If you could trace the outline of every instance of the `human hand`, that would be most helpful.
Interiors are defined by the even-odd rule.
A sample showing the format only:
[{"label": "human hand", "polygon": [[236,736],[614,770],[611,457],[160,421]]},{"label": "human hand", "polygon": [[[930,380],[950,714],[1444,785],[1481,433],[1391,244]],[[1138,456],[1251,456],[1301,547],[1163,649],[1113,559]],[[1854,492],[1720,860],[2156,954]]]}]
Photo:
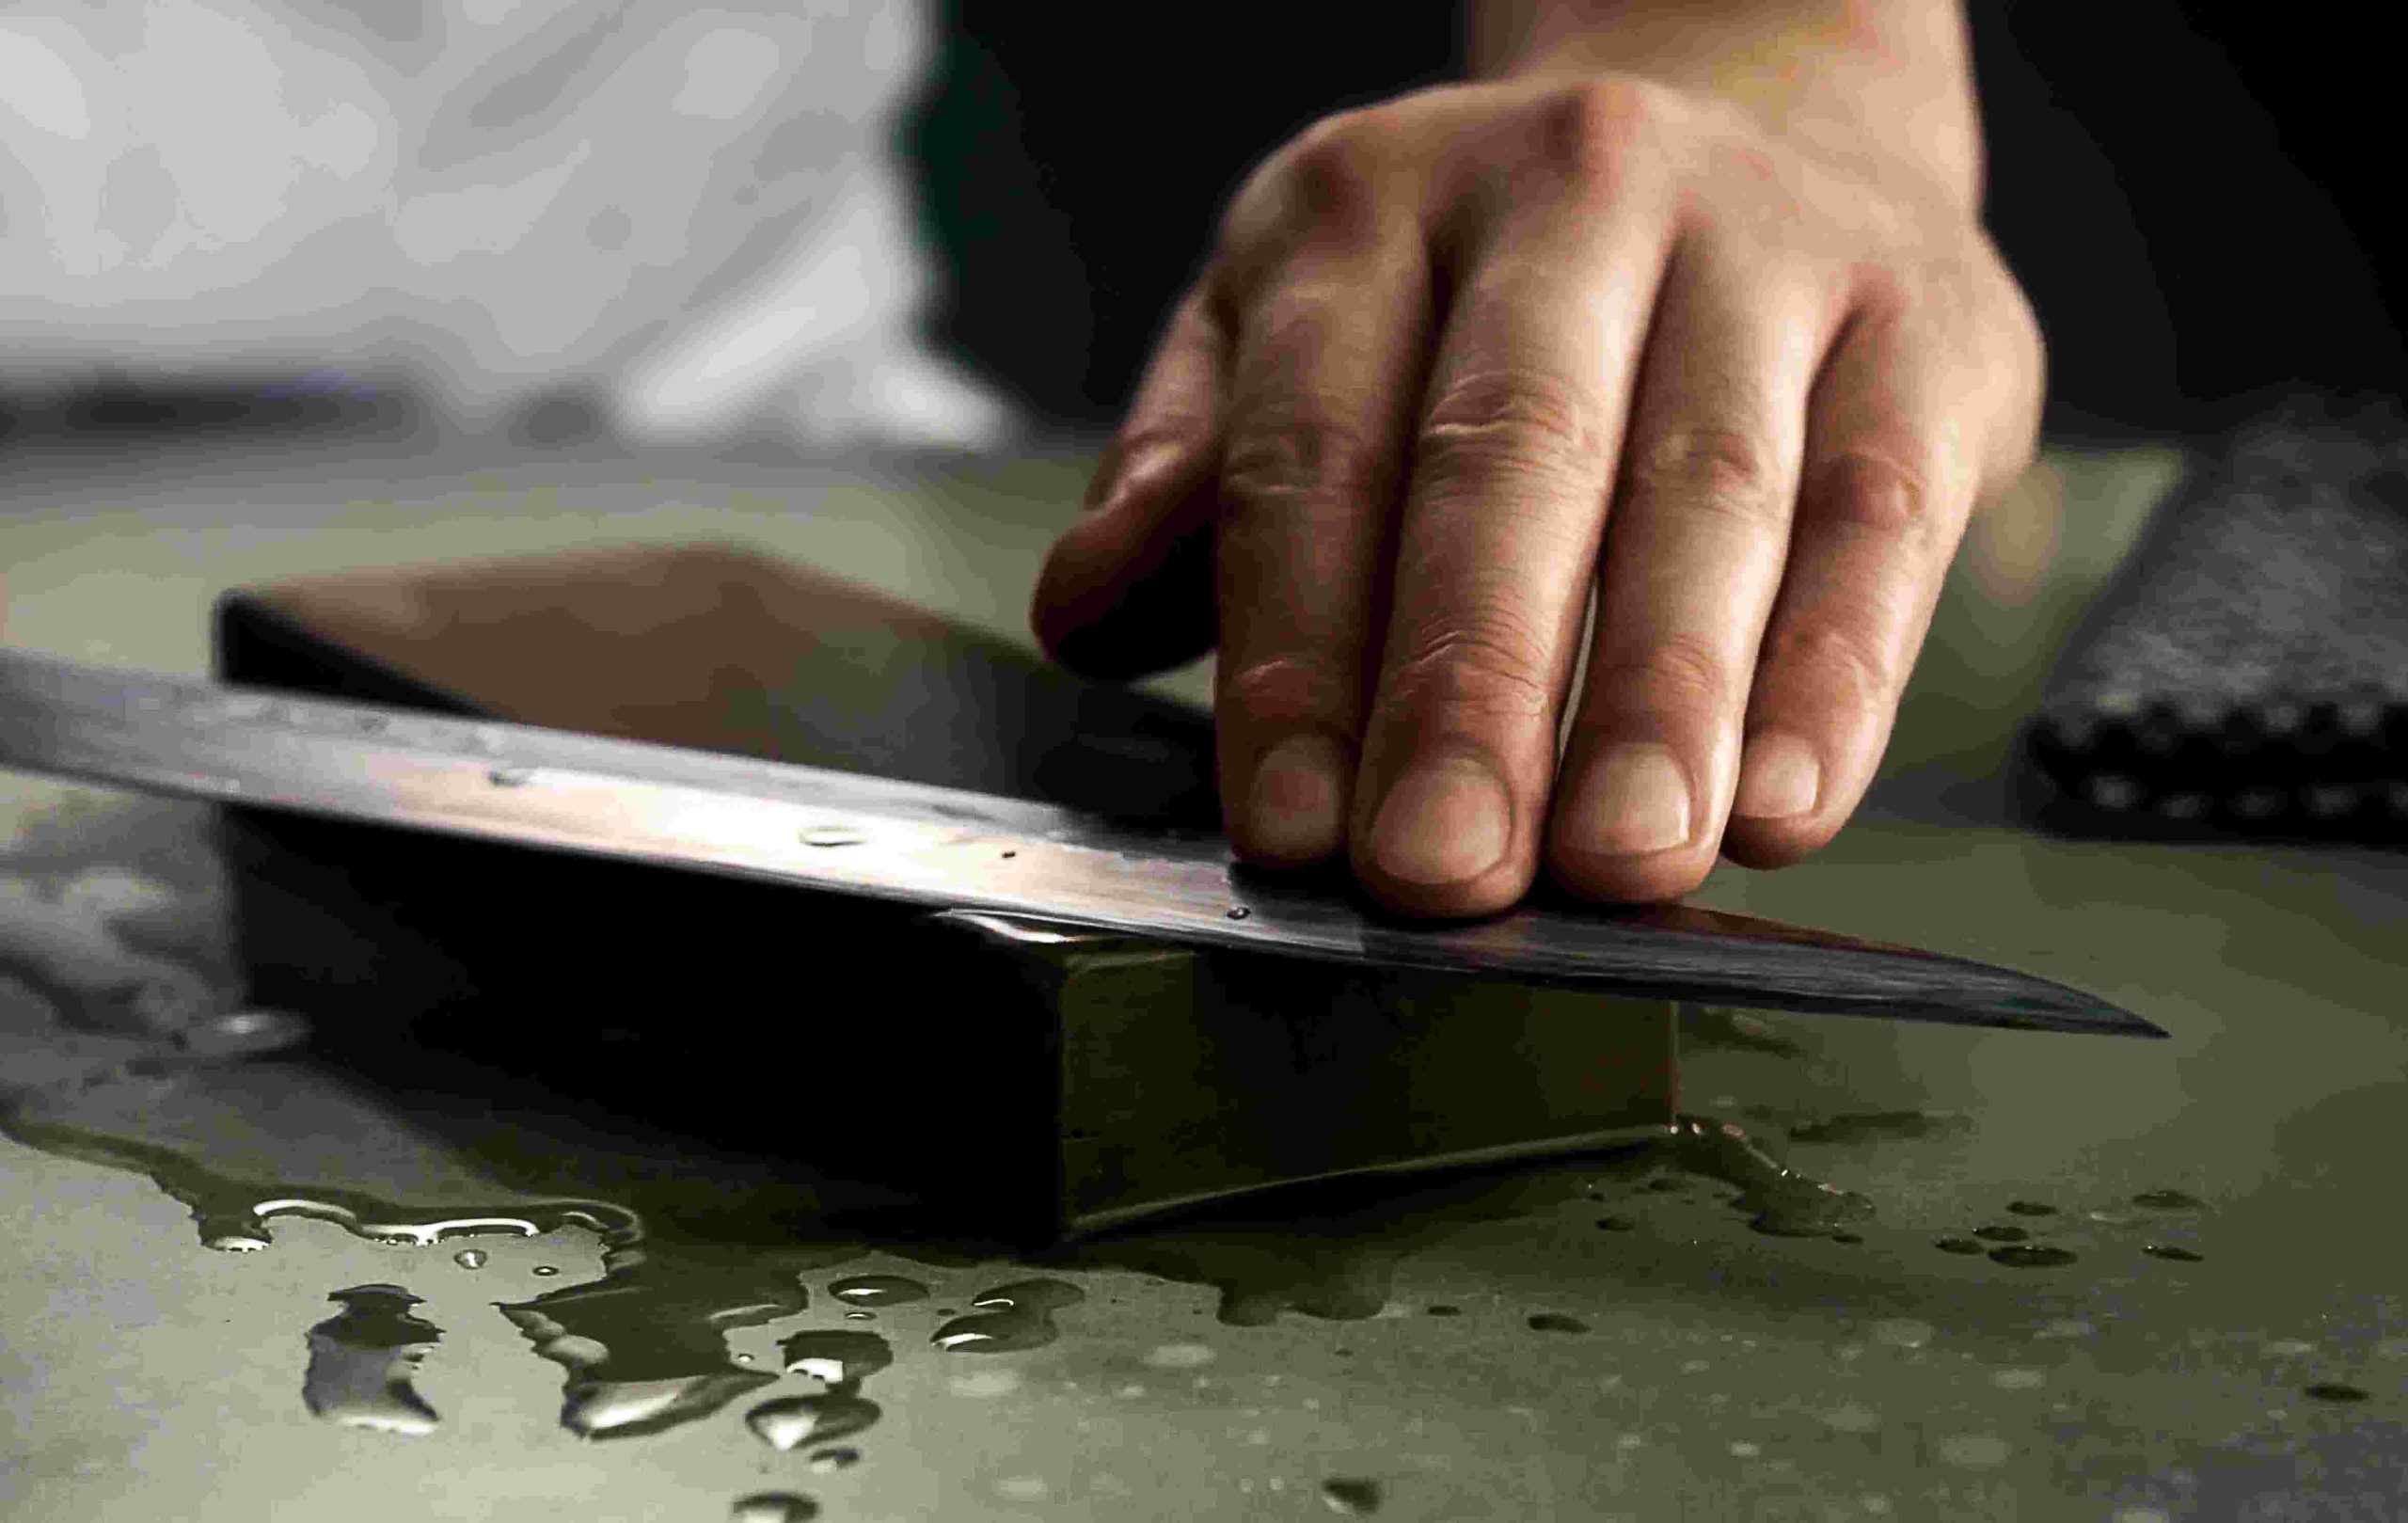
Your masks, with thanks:
[{"label": "human hand", "polygon": [[[1467,916],[1510,906],[1542,867],[1579,895],[1623,902],[1675,897],[1700,884],[1720,853],[1751,867],[1793,864],[1830,841],[1858,804],[1879,759],[1942,579],[1975,502],[2015,477],[2034,453],[2044,357],[2033,314],[1964,200],[1876,153],[1770,127],[1710,96],[1624,74],[1440,87],[1323,120],[1266,161],[1234,198],[1211,265],[1176,313],[1088,494],[1088,513],[1055,544],[1037,589],[1032,623],[1050,654],[1094,675],[1135,676],[1217,647],[1219,773],[1232,846],[1246,862],[1302,865],[1345,849],[1372,895],[1405,912]],[[1582,692],[1570,694],[1592,586],[1598,597]]]}]

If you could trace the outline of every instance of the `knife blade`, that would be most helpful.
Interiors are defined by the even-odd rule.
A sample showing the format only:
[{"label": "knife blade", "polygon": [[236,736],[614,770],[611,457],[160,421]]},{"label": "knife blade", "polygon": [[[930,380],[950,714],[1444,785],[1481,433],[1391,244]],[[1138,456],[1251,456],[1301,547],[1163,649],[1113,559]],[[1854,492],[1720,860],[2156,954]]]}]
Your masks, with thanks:
[{"label": "knife blade", "polygon": [[698,870],[937,908],[1024,915],[1190,944],[1628,992],[1767,1008],[2091,1034],[2164,1037],[2141,1017],[2061,983],[1979,961],[1682,904],[1612,910],[1536,896],[1505,914],[1468,923],[1420,923],[1387,915],[1327,876],[1268,875],[1239,866],[1218,834],[1145,829],[1034,801],[651,743],[315,698],[0,649],[0,767],[167,794]]}]

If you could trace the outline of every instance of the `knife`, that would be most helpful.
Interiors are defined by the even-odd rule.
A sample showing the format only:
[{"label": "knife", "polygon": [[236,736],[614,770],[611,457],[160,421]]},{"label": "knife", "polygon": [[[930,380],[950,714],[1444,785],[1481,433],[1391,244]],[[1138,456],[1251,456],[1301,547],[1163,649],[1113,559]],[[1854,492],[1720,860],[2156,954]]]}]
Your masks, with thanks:
[{"label": "knife", "polygon": [[658,744],[314,698],[0,649],[0,767],[185,797],[664,865],[938,908],[1021,915],[1178,943],[1384,966],[1487,974],[1522,981],[1789,1010],[2081,1033],[2163,1037],[2148,1021],[2073,988],[1996,965],[1687,905],[1605,910],[1540,894],[1505,914],[1469,923],[1419,923],[1385,914],[1328,875],[1266,875],[1239,866],[1218,834],[1143,828],[1035,801]]}]

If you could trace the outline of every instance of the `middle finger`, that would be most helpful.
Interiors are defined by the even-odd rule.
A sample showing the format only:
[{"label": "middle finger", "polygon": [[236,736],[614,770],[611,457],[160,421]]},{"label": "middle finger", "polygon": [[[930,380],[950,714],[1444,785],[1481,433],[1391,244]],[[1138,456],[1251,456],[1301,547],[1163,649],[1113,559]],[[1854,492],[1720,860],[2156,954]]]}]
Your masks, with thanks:
[{"label": "middle finger", "polygon": [[1599,570],[1598,612],[1583,694],[1563,757],[1547,853],[1550,868],[1579,893],[1621,901],[1667,898],[1695,887],[1711,869],[1736,772],[1738,736],[1766,620],[1780,584],[1804,440],[1807,400],[1833,324],[1832,286],[1813,264],[1739,251],[1702,234],[1686,239],[1674,255],[1638,385],[1628,439]]},{"label": "middle finger", "polygon": [[1461,915],[1503,908],[1529,886],[1555,756],[1558,715],[1569,675],[1634,368],[1665,257],[1670,223],[1656,189],[1636,175],[1620,184],[1536,200],[1531,211],[1509,214],[1459,282],[1434,360],[1398,535],[1390,617],[1356,789],[1354,855],[1359,878],[1378,896],[1405,911]]}]

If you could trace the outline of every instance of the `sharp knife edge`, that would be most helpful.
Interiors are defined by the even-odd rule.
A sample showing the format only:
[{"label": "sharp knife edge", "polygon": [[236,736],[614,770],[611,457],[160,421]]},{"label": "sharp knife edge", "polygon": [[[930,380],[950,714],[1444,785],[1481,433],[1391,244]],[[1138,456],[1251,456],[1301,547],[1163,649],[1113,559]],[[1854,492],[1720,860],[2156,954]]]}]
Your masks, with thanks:
[{"label": "sharp knife edge", "polygon": [[1678,905],[1618,912],[1532,903],[1486,921],[1428,925],[1390,919],[1339,893],[1235,869],[1221,836],[1141,830],[1043,803],[636,741],[302,697],[0,649],[0,766],[173,794],[737,875],[941,908],[1027,916],[1181,942],[1379,965],[1497,974],[1524,981],[1600,987],[1754,1007],[2084,1033],[2164,1036],[2150,1023],[2073,989],[2003,967]]}]

